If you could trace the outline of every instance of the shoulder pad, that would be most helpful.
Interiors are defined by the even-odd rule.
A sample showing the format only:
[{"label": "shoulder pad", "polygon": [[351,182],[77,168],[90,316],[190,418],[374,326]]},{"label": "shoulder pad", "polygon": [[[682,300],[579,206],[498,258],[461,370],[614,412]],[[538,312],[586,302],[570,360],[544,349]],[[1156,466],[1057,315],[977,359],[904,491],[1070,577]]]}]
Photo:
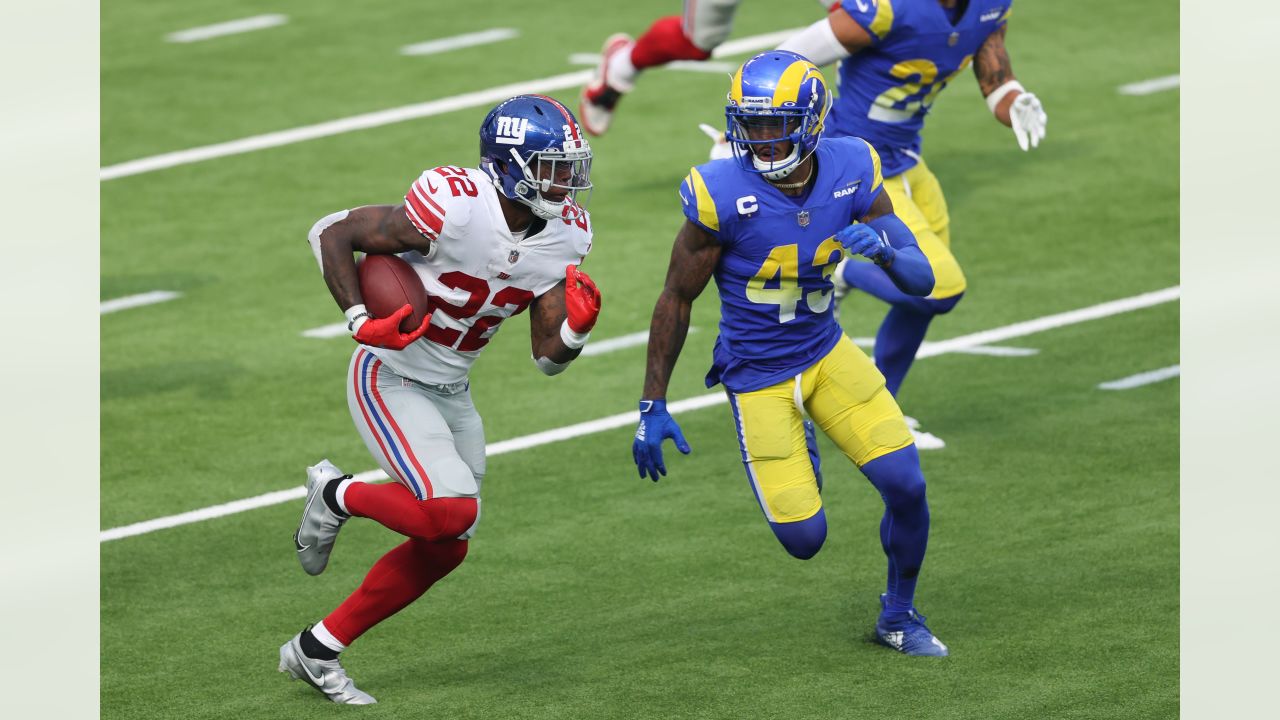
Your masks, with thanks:
[{"label": "shoulder pad", "polygon": [[683,181],[679,191],[684,208],[685,216],[712,231],[719,231],[720,224],[715,202],[712,196],[710,188],[702,173],[708,169],[711,164],[707,164],[691,168],[690,172]]},{"label": "shoulder pad", "polygon": [[442,231],[446,219],[455,226],[465,225],[470,219],[470,199],[478,197],[479,191],[476,184],[463,169],[452,167],[438,167],[423,172],[405,195],[405,212],[419,232],[430,239],[436,239]]}]

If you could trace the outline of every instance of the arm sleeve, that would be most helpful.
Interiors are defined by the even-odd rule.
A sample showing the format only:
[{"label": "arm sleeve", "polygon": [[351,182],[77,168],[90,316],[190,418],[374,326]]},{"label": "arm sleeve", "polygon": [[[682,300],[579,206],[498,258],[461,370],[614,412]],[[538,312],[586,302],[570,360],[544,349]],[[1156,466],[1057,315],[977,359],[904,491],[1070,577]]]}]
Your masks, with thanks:
[{"label": "arm sleeve", "polygon": [[777,48],[797,53],[808,59],[817,66],[825,66],[850,56],[849,52],[838,40],[828,18],[824,17],[786,40]]},{"label": "arm sleeve", "polygon": [[842,7],[855,21],[867,31],[871,38],[873,46],[877,46],[883,43],[889,36],[892,31],[894,23],[894,11],[892,0],[843,0]]},{"label": "arm sleeve", "polygon": [[922,297],[931,294],[935,284],[935,278],[930,264],[917,245],[914,235],[901,219],[894,214],[888,214],[876,218],[868,222],[868,226],[886,238],[895,251],[893,262],[884,269],[899,290],[909,295]]},{"label": "arm sleeve", "polygon": [[350,210],[344,210],[330,214],[319,220],[314,224],[308,233],[308,242],[312,250],[314,257],[323,272],[323,264],[321,247],[320,242],[320,236],[327,228],[345,219],[349,214]]}]

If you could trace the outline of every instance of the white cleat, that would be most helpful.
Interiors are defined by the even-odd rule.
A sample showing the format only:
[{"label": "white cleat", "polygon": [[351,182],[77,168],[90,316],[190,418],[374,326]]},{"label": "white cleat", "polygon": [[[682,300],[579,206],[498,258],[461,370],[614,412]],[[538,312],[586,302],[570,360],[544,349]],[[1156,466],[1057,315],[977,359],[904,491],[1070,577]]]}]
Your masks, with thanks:
[{"label": "white cleat", "polygon": [[903,416],[915,440],[915,444],[919,450],[938,450],[946,448],[946,443],[940,438],[926,431],[921,430],[919,420],[909,416]]},{"label": "white cleat", "polygon": [[308,657],[303,652],[300,645],[301,631],[279,649],[280,661],[278,670],[306,682],[318,690],[334,703],[360,705],[373,704],[377,702],[375,698],[356,687],[338,660],[320,660]]},{"label": "white cleat", "polygon": [[601,60],[597,67],[592,81],[583,90],[580,97],[579,120],[588,133],[597,136],[603,135],[609,128],[617,105],[623,94],[633,89],[634,83],[629,80],[611,77],[608,71],[610,61],[617,53],[628,50],[634,45],[634,41],[628,34],[618,33],[610,36],[605,42],[601,54]]},{"label": "white cleat", "polygon": [[311,575],[319,575],[326,567],[338,532],[349,517],[336,515],[324,502],[323,491],[328,484],[350,478],[326,459],[307,469],[307,496],[301,521],[294,537],[298,558],[304,570]]}]

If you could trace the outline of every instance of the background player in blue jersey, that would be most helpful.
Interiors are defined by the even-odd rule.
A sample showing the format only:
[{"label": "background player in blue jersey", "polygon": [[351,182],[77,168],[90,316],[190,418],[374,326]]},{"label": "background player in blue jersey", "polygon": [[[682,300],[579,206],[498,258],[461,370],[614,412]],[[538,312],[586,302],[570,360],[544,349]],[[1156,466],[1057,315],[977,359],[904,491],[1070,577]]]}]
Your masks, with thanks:
[{"label": "background player in blue jersey", "polygon": [[724,384],[731,404],[744,467],[758,502],[777,538],[791,555],[805,560],[818,552],[826,537],[826,519],[803,422],[809,416],[880,491],[886,507],[879,531],[888,562],[888,580],[875,635],[883,643],[909,655],[947,655],[947,648],[933,636],[912,604],[927,544],[930,516],[917,451],[903,416],[876,366],[844,335],[834,317],[832,273],[847,251],[871,260],[902,294],[927,296],[934,288],[933,272],[883,187],[879,156],[870,144],[854,137],[818,141],[832,101],[818,68],[794,52],[774,51],[757,55],[742,66],[732,80],[726,114],[735,159],[716,160],[692,169],[680,188],[686,221],[676,237],[665,283],[652,317],[640,421],[632,451],[641,477],[666,475],[661,443],[668,437],[686,454],[692,450],[664,404],[668,381],[687,333],[691,304],[714,275],[721,305],[721,322],[706,385]]},{"label": "background player in blue jersey", "polygon": [[[865,263],[847,262],[835,273],[838,296],[853,286],[892,305],[877,334],[874,357],[891,393],[897,395],[933,317],[953,309],[967,288],[965,276],[951,251],[947,208],[939,183],[922,159],[920,134],[931,105],[943,88],[972,62],[982,92],[996,119],[1012,129],[1022,150],[1037,146],[1044,137],[1047,118],[1038,99],[1014,79],[1004,39],[1013,0],[845,0],[827,16],[781,45],[823,66],[841,59],[839,91],[827,132],[831,136],[858,136],[872,143],[882,158],[885,184],[898,215],[909,226],[933,268],[937,284],[929,297],[914,297],[901,292],[880,269]],[[934,435],[916,430],[917,445],[925,449],[944,447],[944,443]]]},{"label": "background player in blue jersey", "polygon": [[[1012,130],[1021,150],[1040,145],[1048,118],[1039,101],[1014,78],[1004,40],[1013,0],[843,0],[829,15],[780,45],[823,66],[840,59],[840,92],[827,130],[828,136],[858,136],[874,145],[884,161],[884,186],[893,200],[893,207],[912,231],[932,266],[937,285],[929,297],[912,297],[898,291],[879,270],[864,263],[844,263],[835,275],[837,302],[849,287],[856,287],[892,305],[876,337],[876,363],[895,397],[935,315],[948,314],[964,295],[966,280],[951,250],[950,219],[940,185],[920,154],[920,130],[936,96],[971,63],[993,116]],[[947,446],[942,439],[917,428],[914,419],[908,418],[917,445],[927,451]],[[720,132],[710,126],[701,126],[717,143],[712,148],[712,159],[729,154]]]}]

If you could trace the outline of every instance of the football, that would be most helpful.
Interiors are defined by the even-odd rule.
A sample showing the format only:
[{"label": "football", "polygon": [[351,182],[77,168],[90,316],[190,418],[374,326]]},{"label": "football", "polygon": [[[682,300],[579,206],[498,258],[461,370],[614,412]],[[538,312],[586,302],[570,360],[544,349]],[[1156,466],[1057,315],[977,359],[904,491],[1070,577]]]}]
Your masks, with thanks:
[{"label": "football", "polygon": [[393,314],[407,303],[413,307],[413,312],[400,323],[400,331],[407,333],[417,329],[430,311],[429,297],[418,275],[406,261],[395,255],[367,255],[358,264],[358,277],[364,304],[374,318],[384,318]]}]

